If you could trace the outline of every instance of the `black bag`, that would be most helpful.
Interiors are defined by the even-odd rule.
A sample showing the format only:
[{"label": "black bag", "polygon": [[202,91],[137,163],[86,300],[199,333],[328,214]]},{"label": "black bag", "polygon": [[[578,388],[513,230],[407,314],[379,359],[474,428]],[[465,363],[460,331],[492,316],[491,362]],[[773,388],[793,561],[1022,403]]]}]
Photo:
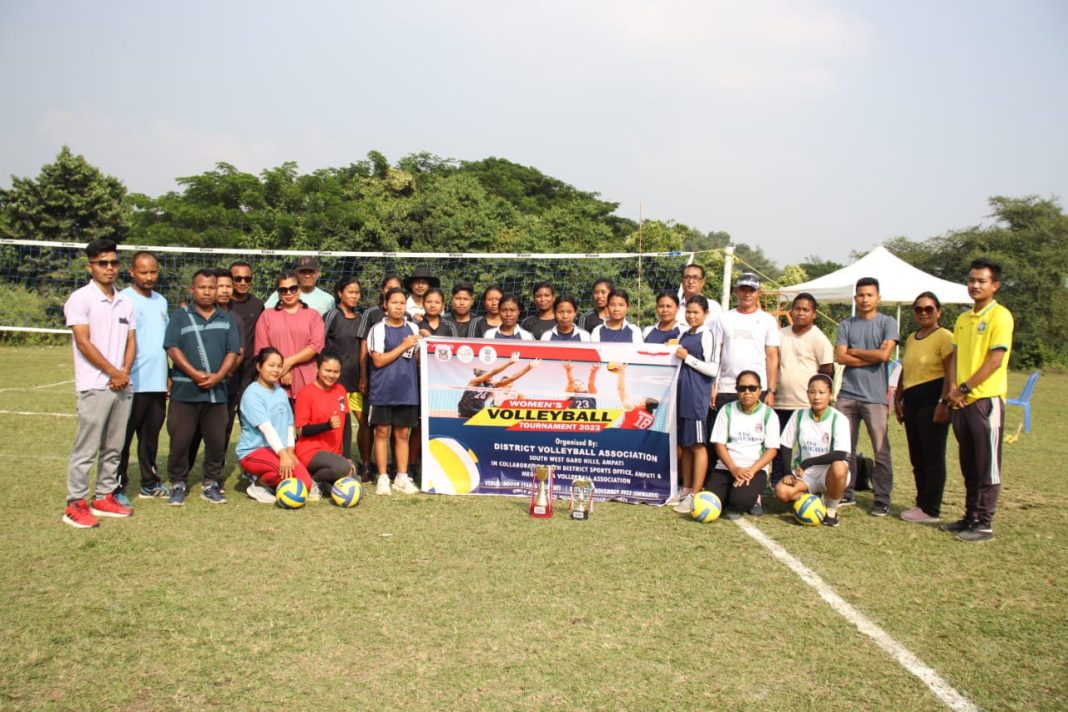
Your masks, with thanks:
[{"label": "black bag", "polygon": [[871,484],[871,480],[874,470],[875,464],[873,459],[862,455],[858,453],[856,457],[856,473],[854,490],[859,491],[869,491],[872,489]]}]

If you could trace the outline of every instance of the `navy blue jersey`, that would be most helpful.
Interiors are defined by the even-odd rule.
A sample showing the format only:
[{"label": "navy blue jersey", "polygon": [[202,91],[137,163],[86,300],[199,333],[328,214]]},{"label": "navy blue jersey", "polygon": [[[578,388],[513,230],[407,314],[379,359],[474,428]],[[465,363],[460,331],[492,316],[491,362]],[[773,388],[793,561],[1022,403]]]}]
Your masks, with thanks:
[{"label": "navy blue jersey", "polygon": [[645,343],[666,344],[673,339],[678,340],[681,334],[681,330],[677,325],[669,330],[661,330],[657,324],[649,327],[645,330],[644,337]]},{"label": "navy blue jersey", "polygon": [[702,326],[693,333],[686,332],[680,336],[679,345],[686,349],[688,355],[680,368],[677,384],[677,417],[697,420],[703,420],[707,418],[714,376],[718,369],[715,339],[712,332]]},{"label": "navy blue jersey", "polygon": [[[407,350],[392,362],[381,368],[376,368],[371,362],[369,398],[372,405],[387,406],[420,405],[418,363],[418,345]],[[409,321],[398,327],[393,327],[383,320],[371,328],[368,337],[368,353],[386,353],[396,348],[410,335],[418,335],[417,326]]]},{"label": "navy blue jersey", "polygon": [[595,342],[612,343],[644,343],[640,330],[637,326],[625,320],[620,329],[612,329],[605,323],[595,327],[591,334],[591,340]]}]

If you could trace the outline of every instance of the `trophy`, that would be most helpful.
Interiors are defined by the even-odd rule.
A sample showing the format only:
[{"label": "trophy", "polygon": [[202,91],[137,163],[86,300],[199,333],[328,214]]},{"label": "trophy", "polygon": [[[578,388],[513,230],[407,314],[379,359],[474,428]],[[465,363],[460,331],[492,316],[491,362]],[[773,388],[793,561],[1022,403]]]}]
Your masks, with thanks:
[{"label": "trophy", "polygon": [[541,518],[549,518],[553,516],[553,478],[551,468],[543,465],[535,467],[532,477],[532,487],[529,511],[530,517]]},{"label": "trophy", "polygon": [[592,511],[593,501],[594,484],[592,480],[588,478],[578,478],[572,481],[571,490],[571,499],[569,504],[569,508],[571,519],[583,521],[588,519]]}]

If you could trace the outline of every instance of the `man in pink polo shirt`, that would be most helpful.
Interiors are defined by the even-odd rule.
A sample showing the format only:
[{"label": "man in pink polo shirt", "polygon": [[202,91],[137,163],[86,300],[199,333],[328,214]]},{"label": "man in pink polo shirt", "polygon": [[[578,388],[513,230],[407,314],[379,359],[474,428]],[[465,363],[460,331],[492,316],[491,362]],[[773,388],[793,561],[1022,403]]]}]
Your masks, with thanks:
[{"label": "man in pink polo shirt", "polygon": [[[114,493],[118,487],[117,469],[133,398],[129,375],[136,355],[134,304],[113,288],[119,269],[116,244],[112,240],[96,239],[85,246],[91,282],[73,293],[64,305],[66,324],[72,329],[77,406],[77,426],[74,446],[69,465],[67,504],[62,521],[76,528],[98,527],[97,517],[129,517],[134,511],[117,500]],[[89,473],[94,462],[99,462],[94,500],[88,505]]]}]

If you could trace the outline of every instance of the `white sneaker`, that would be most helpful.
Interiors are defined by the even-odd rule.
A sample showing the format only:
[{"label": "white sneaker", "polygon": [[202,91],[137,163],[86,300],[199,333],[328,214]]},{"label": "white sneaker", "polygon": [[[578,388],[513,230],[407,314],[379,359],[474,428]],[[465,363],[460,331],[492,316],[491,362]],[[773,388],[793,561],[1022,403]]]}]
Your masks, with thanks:
[{"label": "white sneaker", "polygon": [[694,502],[694,494],[688,494],[674,507],[674,511],[683,514],[689,514],[693,510]]},{"label": "white sneaker", "polygon": [[267,487],[259,484],[254,480],[247,485],[246,495],[258,502],[268,504],[275,504],[276,498],[272,491]]},{"label": "white sneaker", "polygon": [[376,487],[376,495],[385,495],[387,496],[391,494],[390,481],[388,475],[384,474],[380,474],[377,478]]},{"label": "white sneaker", "polygon": [[667,499],[664,506],[674,506],[680,503],[683,498],[682,490],[676,490],[676,492]]},{"label": "white sneaker", "polygon": [[401,473],[396,476],[393,485],[392,484],[393,489],[404,494],[409,495],[419,493],[419,489],[409,475]]},{"label": "white sneaker", "polygon": [[307,499],[310,501],[322,501],[322,494],[319,483],[313,483],[309,490]]}]

